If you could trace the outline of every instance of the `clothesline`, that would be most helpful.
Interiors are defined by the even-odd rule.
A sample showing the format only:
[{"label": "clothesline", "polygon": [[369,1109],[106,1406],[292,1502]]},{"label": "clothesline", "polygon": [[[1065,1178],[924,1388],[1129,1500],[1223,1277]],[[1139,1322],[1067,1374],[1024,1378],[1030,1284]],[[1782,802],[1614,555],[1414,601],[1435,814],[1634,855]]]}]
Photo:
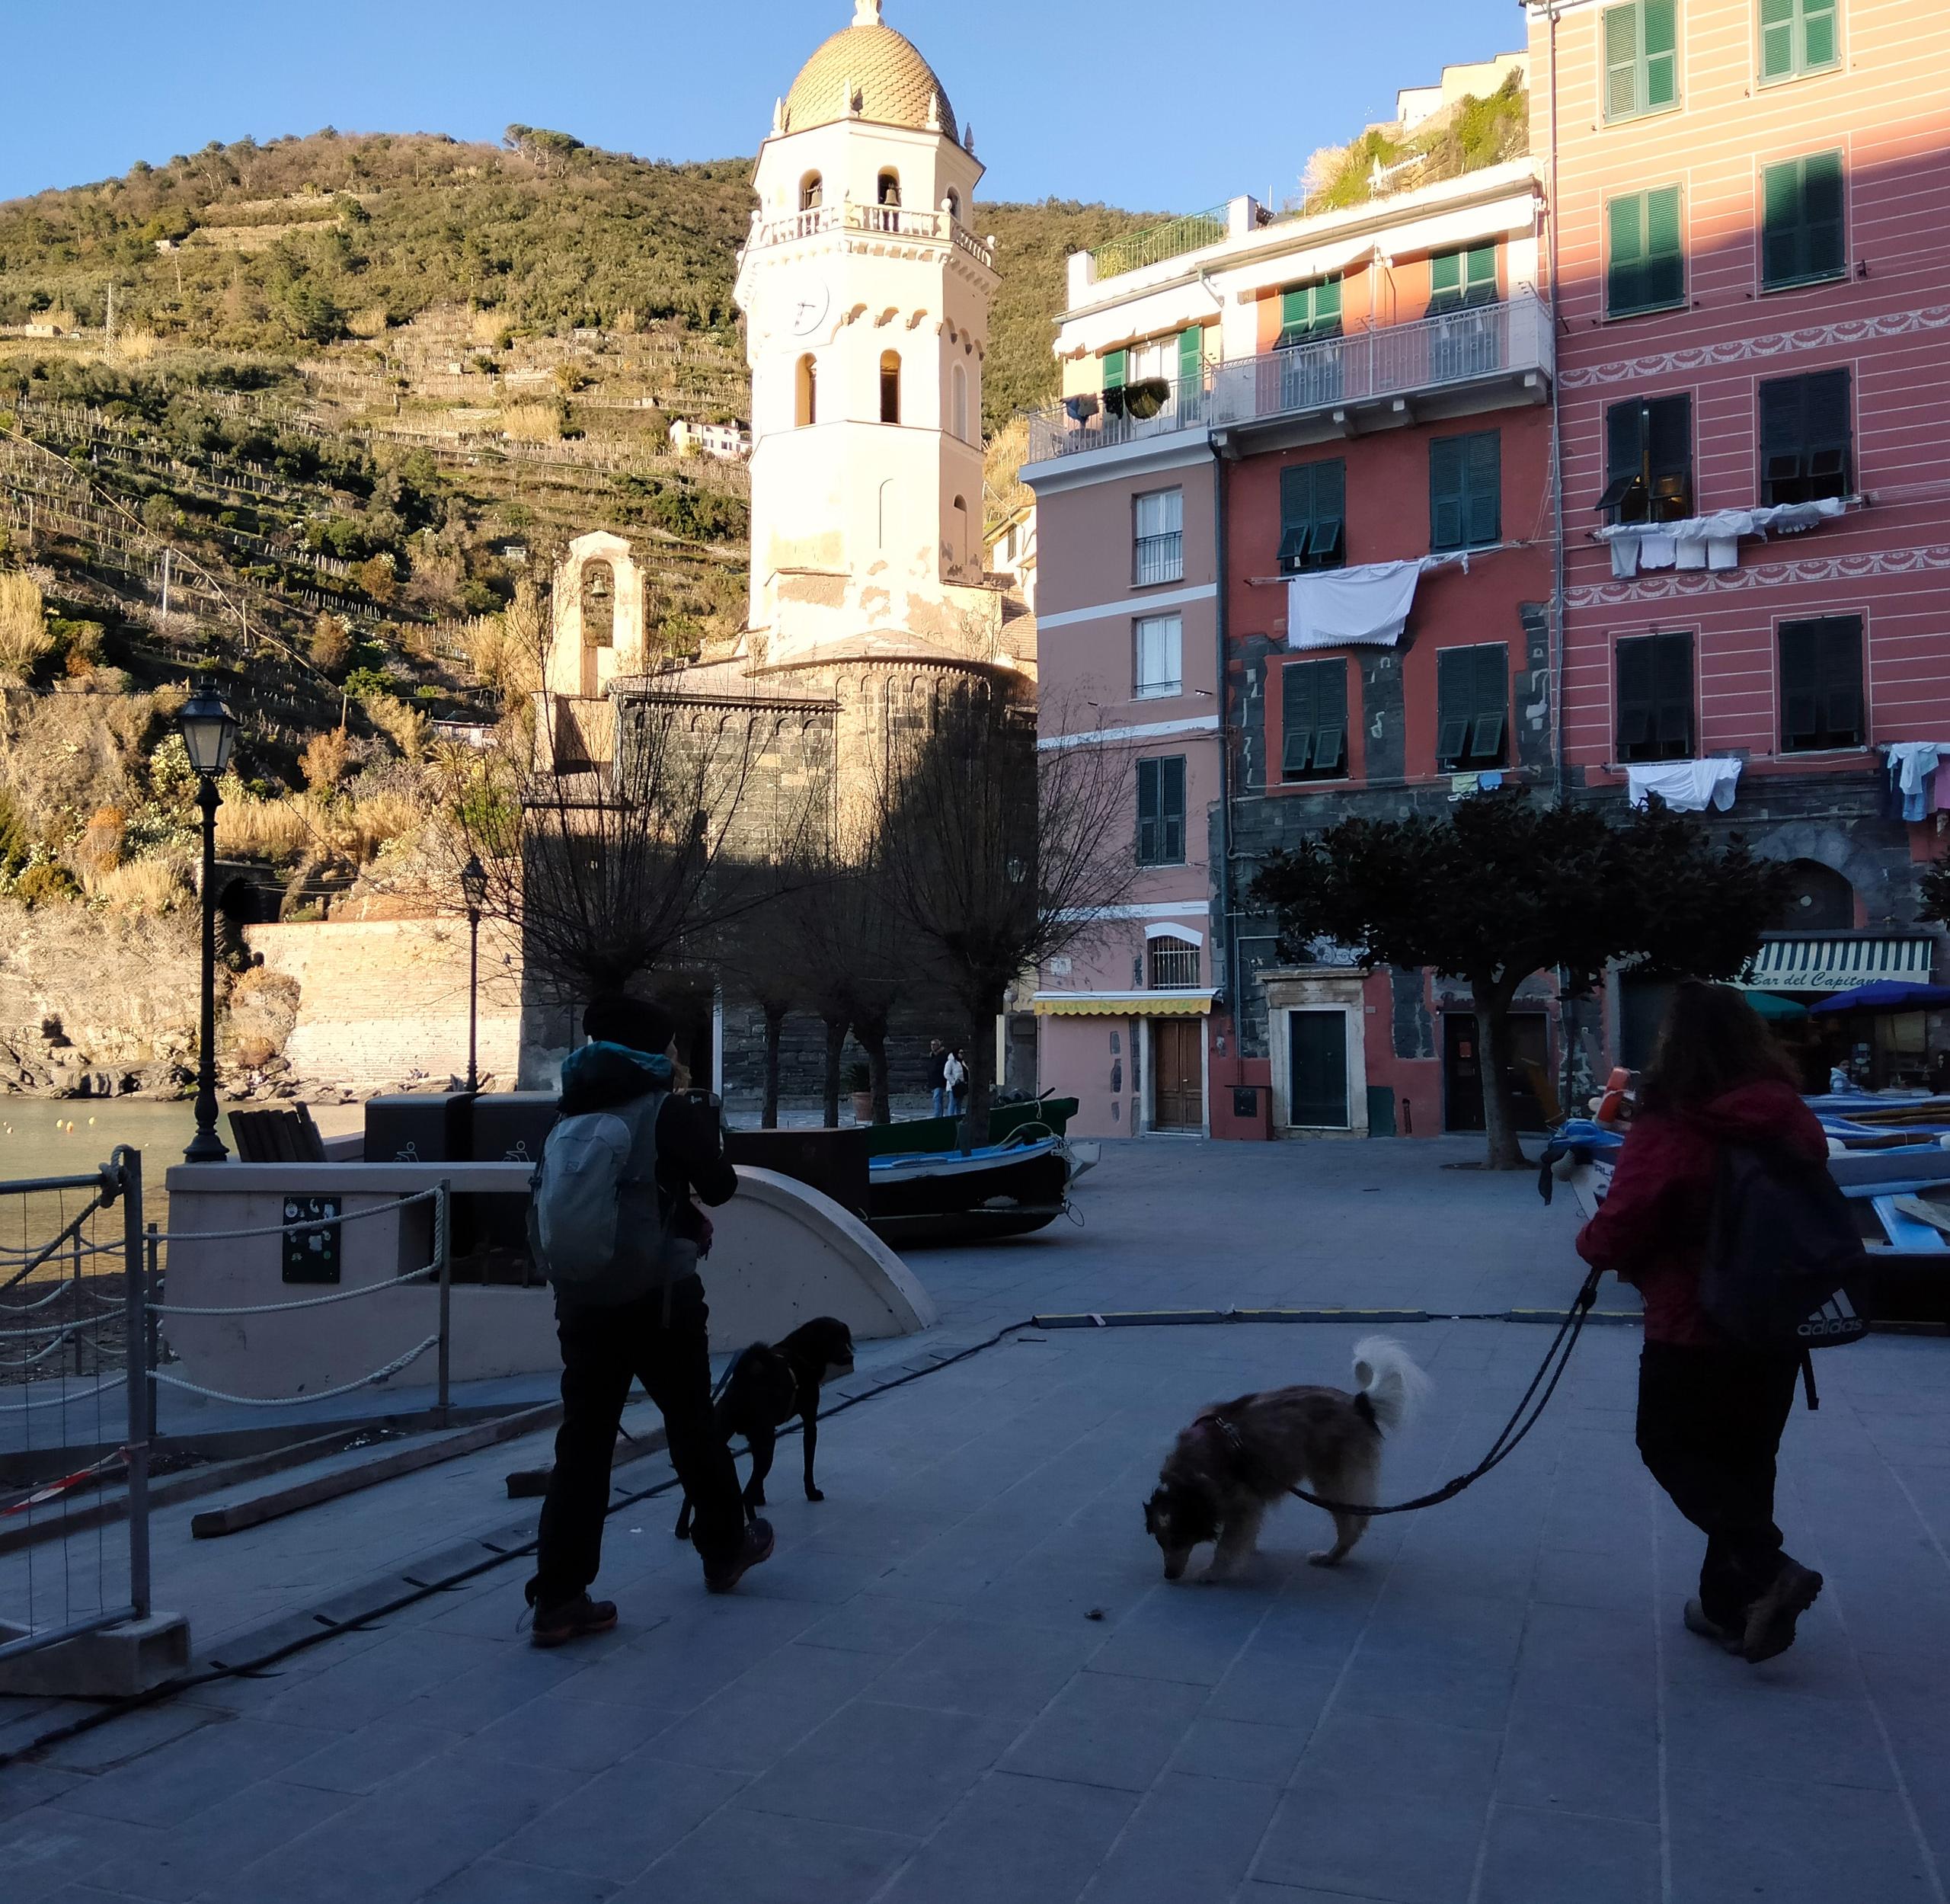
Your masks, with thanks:
[{"label": "clothesline", "polygon": [[[1422,558],[1408,558],[1427,568],[1460,562],[1466,571],[1470,560],[1500,552],[1522,550],[1544,546],[1540,540],[1518,539],[1453,552],[1447,552]],[[1285,574],[1243,578],[1243,584],[1248,587],[1287,587],[1296,580],[1313,574],[1358,574],[1367,570],[1392,569],[1401,565],[1395,563],[1359,565],[1351,568],[1302,571],[1302,574]]]}]

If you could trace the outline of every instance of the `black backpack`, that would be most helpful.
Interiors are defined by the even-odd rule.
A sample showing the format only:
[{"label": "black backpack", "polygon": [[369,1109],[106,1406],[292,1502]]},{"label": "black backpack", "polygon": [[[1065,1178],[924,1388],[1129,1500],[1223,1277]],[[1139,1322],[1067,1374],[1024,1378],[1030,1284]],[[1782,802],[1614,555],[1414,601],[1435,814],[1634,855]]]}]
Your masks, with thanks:
[{"label": "black backpack", "polygon": [[1848,1202],[1827,1169],[1777,1147],[1735,1143],[1724,1146],[1699,1297],[1705,1314],[1726,1336],[1744,1346],[1806,1351],[1859,1341],[1868,1325],[1846,1294],[1846,1286],[1865,1271],[1868,1257]]}]

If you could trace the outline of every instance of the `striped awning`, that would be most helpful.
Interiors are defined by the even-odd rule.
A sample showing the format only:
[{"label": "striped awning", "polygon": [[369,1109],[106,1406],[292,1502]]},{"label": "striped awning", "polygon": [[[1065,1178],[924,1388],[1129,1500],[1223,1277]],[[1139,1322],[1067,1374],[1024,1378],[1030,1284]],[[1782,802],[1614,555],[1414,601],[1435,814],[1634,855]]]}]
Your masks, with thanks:
[{"label": "striped awning", "polygon": [[1739,982],[1745,988],[1773,991],[1840,992],[1879,979],[1926,984],[1931,982],[1933,942],[1927,937],[1890,938],[1860,935],[1825,939],[1782,939],[1767,940]]},{"label": "striped awning", "polygon": [[1036,994],[1032,1003],[1035,1014],[1044,1016],[1205,1016],[1211,1010],[1213,993],[1210,990],[1108,992],[1060,992]]}]

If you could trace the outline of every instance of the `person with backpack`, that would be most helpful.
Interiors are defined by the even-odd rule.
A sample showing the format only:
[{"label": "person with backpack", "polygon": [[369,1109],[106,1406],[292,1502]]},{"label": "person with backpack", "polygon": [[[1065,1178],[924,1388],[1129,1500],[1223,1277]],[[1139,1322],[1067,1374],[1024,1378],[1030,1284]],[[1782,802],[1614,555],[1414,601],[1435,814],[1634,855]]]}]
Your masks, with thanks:
[{"label": "person with backpack", "polygon": [[965,1051],[957,1048],[946,1054],[944,1067],[944,1083],[948,1094],[951,1115],[961,1115],[965,1108],[968,1086],[968,1074]]},{"label": "person with backpack", "polygon": [[[1638,1288],[1645,1309],[1635,1434],[1644,1464],[1683,1515],[1708,1537],[1697,1596],[1684,1607],[1684,1624],[1753,1662],[1776,1656],[1793,1643],[1797,1620],[1821,1592],[1823,1576],[1788,1556],[1773,1518],[1776,1456],[1805,1351],[1794,1328],[1829,1292],[1798,1298],[1785,1275],[1795,1252],[1792,1238],[1756,1240],[1756,1218],[1786,1213],[1817,1230],[1840,1199],[1827,1173],[1826,1136],[1798,1093],[1792,1066],[1763,1020],[1731,987],[1689,981],[1677,987],[1640,1088],[1638,1106],[1605,1198],[1576,1240],[1578,1253],[1598,1271],[1613,1271]],[[1786,1319],[1757,1318],[1740,1298],[1757,1289]]]},{"label": "person with backpack", "polygon": [[716,1108],[676,1092],[673,1019],[654,1002],[615,995],[593,1001],[583,1016],[586,1043],[564,1062],[560,1109],[534,1182],[530,1237],[555,1292],[564,1411],[539,1526],[535,1572],[526,1587],[535,1645],[547,1647],[615,1628],[618,1609],[587,1592],[599,1571],[612,1458],[632,1377],[640,1379],[663,1416],[672,1463],[695,1509],[692,1537],[710,1592],[724,1592],[772,1552],[773,1531],[762,1518],[747,1522],[733,1461],[712,1410],[707,1308],[697,1264],[710,1245],[710,1222],[692,1200],[720,1206],[736,1192],[736,1173],[725,1159]]}]

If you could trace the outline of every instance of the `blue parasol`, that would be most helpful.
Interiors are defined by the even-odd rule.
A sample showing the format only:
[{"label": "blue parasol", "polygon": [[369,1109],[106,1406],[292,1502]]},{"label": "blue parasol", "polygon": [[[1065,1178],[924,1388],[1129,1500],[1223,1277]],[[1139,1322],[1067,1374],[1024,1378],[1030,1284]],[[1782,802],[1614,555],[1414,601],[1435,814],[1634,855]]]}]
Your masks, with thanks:
[{"label": "blue parasol", "polygon": [[1833,996],[1810,1007],[1814,1014],[1831,1014],[1857,1011],[1889,1013],[1950,1007],[1950,988],[1889,980],[1872,981]]}]

